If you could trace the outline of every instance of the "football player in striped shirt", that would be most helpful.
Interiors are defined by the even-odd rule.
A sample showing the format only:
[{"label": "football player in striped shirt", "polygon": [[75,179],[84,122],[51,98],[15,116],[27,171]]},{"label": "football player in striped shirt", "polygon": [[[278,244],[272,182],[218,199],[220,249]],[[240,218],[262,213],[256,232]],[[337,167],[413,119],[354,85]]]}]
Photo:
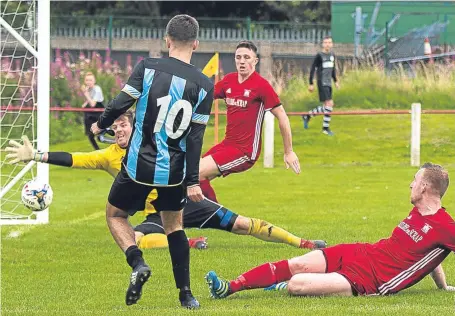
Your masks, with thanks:
[{"label": "football player in striped shirt", "polygon": [[228,74],[215,86],[214,98],[224,99],[227,107],[227,122],[225,140],[211,148],[202,158],[200,166],[200,173],[201,187],[206,197],[213,201],[217,201],[215,193],[209,182],[219,176],[225,177],[232,173],[244,172],[252,167],[259,158],[261,150],[262,125],[265,113],[269,111],[277,118],[284,143],[284,160],[287,168],[291,167],[295,173],[300,174],[300,166],[298,158],[293,150],[291,129],[288,117],[278,96],[268,81],[256,72],[255,68],[259,60],[257,48],[251,41],[242,41],[237,46],[235,53],[235,61],[237,72]]},{"label": "football player in striped shirt", "polygon": [[208,272],[206,279],[213,298],[224,298],[238,291],[257,288],[286,289],[293,295],[304,296],[341,295],[345,296],[368,295],[384,295],[397,293],[420,282],[426,275],[431,274],[438,288],[453,291],[453,287],[447,285],[441,263],[451,252],[455,251],[455,222],[441,205],[441,199],[449,186],[449,177],[447,171],[437,164],[425,163],[416,174],[411,184],[411,202],[414,206],[408,216],[401,221],[393,231],[391,236],[373,244],[368,243],[343,244],[314,251],[293,259],[264,264],[244,273],[234,280],[226,281],[219,278],[214,271]]},{"label": "football player in striped shirt", "polygon": [[313,79],[315,73],[317,70],[317,82],[319,97],[319,101],[323,103],[323,106],[319,106],[310,111],[308,115],[303,115],[304,128],[308,129],[310,120],[315,114],[322,113],[324,114],[322,132],[327,135],[332,136],[335,134],[330,130],[331,114],[333,110],[334,104],[332,96],[332,78],[335,83],[335,87],[339,88],[339,81],[336,74],[336,65],[334,52],[332,52],[333,42],[331,37],[329,35],[323,39],[323,47],[322,52],[320,52],[316,55],[311,67],[309,78],[309,91],[313,93],[314,89]]},{"label": "football player in striped shirt", "polygon": [[[261,240],[270,242],[283,243],[297,248],[314,249],[324,248],[327,244],[321,240],[309,240],[298,237],[279,227],[261,219],[246,217],[235,213],[218,203],[206,199],[201,202],[188,201],[183,210],[183,228],[217,229],[240,235],[249,235]],[[12,140],[6,150],[10,153],[7,157],[13,164],[22,161],[27,163],[32,160],[39,162],[80,169],[104,170],[114,177],[120,172],[121,165],[132,131],[134,113],[130,110],[118,118],[111,127],[115,135],[114,143],[104,149],[95,151],[82,153],[54,152],[40,153],[34,149],[26,136],[23,137],[23,145]],[[157,198],[156,192],[152,190],[145,203],[144,210],[145,220],[134,228],[136,241],[140,249],[168,247],[168,243],[161,218],[154,208],[151,202]],[[207,239],[204,237],[188,238],[190,248],[207,249]]]},{"label": "football player in striped shirt", "polygon": [[156,189],[158,196],[152,203],[161,216],[168,241],[176,287],[180,290],[179,299],[183,307],[192,309],[199,308],[199,302],[193,297],[190,287],[189,260],[189,244],[182,226],[182,212],[187,197],[194,202],[200,202],[204,198],[199,183],[199,166],[203,137],[210,113],[213,100],[213,85],[209,79],[190,63],[192,54],[199,44],[197,38],[199,27],[197,20],[187,15],[177,15],[170,20],[166,28],[166,44],[169,50],[169,58],[147,58],[138,63],[119,95],[111,101],[97,122],[92,125],[92,133],[97,134],[108,127],[120,116],[136,102],[135,127],[120,172],[115,179],[110,192],[106,209],[108,226],[116,242],[125,253],[128,263],[133,269],[126,295],[126,305],[134,304],[140,299],[143,285],[151,275],[151,270],[142,257],[142,253],[135,243],[134,232],[127,218],[142,209],[149,193]]}]

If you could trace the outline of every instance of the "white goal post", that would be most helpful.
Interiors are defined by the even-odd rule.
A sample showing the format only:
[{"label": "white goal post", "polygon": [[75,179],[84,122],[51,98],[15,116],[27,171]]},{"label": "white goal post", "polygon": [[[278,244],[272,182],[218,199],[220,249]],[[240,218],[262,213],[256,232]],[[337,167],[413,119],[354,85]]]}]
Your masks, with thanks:
[{"label": "white goal post", "polygon": [[[4,150],[10,139],[19,140],[22,134],[28,134],[40,151],[49,151],[50,65],[50,1],[37,0],[23,1],[3,0],[1,4],[0,19],[0,51],[1,55],[0,84],[1,166],[1,192],[0,225],[44,224],[49,222],[49,209],[34,213],[29,211],[22,205],[20,195],[23,184],[33,178],[37,178],[45,183],[49,183],[49,166],[45,164],[37,164],[33,161],[25,165],[11,166],[6,163]],[[32,106],[33,111],[24,108]]]}]

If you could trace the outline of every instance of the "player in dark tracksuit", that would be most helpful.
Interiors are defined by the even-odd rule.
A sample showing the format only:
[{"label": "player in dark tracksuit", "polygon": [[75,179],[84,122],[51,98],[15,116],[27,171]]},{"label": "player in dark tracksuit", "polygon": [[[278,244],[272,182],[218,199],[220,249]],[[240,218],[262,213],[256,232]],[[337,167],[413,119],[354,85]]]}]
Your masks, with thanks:
[{"label": "player in dark tracksuit", "polygon": [[332,97],[332,78],[335,83],[336,87],[339,88],[339,83],[336,74],[335,56],[331,50],[333,46],[332,37],[326,37],[323,41],[323,50],[316,55],[311,68],[309,82],[309,91],[313,93],[314,89],[313,80],[315,71],[317,70],[317,82],[320,102],[322,102],[324,106],[319,106],[310,111],[308,115],[303,115],[304,128],[308,130],[308,125],[310,120],[315,114],[324,113],[323,126],[322,132],[327,135],[331,136],[334,134],[330,129],[331,114],[334,105]]}]

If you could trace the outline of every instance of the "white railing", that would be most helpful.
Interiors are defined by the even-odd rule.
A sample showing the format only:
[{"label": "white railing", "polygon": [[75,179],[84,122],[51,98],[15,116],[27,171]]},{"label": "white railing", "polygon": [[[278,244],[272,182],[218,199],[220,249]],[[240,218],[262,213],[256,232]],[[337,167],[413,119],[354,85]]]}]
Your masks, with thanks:
[{"label": "white railing", "polygon": [[[52,30],[51,36],[56,37],[84,38],[101,39],[108,39],[111,35],[113,39],[162,39],[165,34],[165,28],[112,28],[112,36],[108,28],[102,27],[93,28],[71,27],[57,27]],[[250,32],[250,38],[253,40],[266,40],[284,42],[302,42],[317,43],[321,42],[324,37],[330,34],[330,30],[326,27],[297,29],[291,27],[275,28],[269,28],[265,27],[260,29],[255,29]],[[225,41],[238,41],[249,37],[247,28],[201,28],[199,32],[199,39],[203,41],[212,41],[216,40]]]}]

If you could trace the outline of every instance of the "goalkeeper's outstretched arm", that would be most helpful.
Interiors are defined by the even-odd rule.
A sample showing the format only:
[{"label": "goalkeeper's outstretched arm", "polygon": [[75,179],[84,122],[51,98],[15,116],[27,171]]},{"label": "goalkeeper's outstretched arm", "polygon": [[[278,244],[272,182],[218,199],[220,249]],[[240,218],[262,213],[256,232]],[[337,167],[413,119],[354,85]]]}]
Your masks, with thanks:
[{"label": "goalkeeper's outstretched arm", "polygon": [[10,160],[7,163],[14,164],[21,162],[28,162],[33,160],[39,162],[62,166],[69,167],[89,169],[106,169],[108,162],[103,150],[86,153],[80,153],[74,154],[66,152],[41,152],[33,148],[33,146],[26,135],[22,136],[23,145],[13,140],[9,142],[10,147],[5,148],[5,150],[10,153],[5,158]]}]

